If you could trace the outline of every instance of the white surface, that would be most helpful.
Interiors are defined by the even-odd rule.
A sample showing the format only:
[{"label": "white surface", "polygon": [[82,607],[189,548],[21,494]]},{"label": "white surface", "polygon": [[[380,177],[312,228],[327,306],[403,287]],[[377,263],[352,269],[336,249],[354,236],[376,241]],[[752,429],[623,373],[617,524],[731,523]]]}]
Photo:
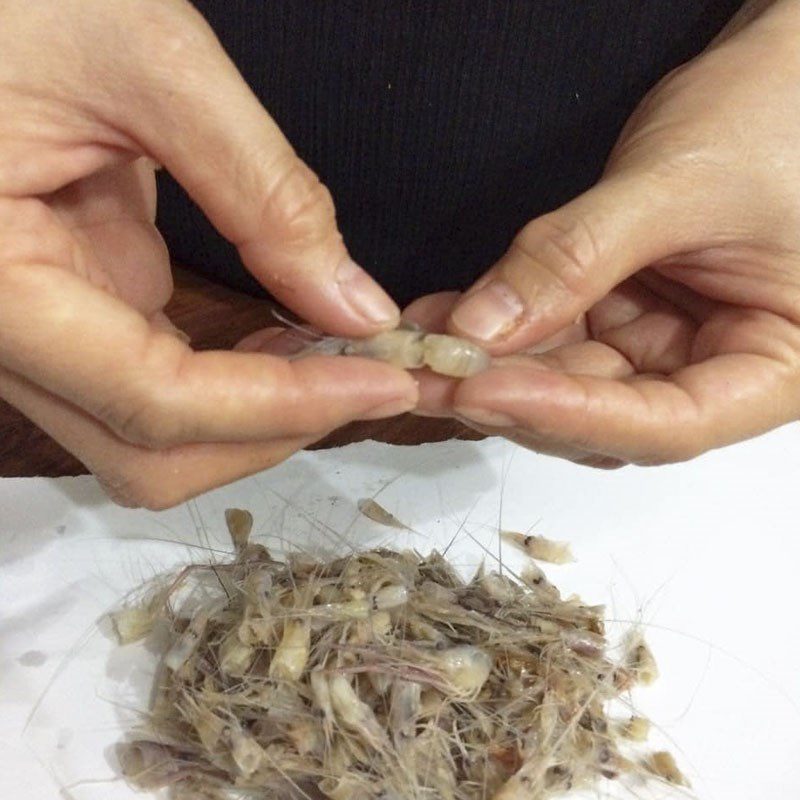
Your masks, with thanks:
[{"label": "white surface", "polygon": [[[369,443],[329,452],[300,454],[276,469],[209,494],[187,506],[157,514],[111,507],[91,479],[0,480],[0,798],[88,800],[138,797],[115,777],[113,748],[148,693],[149,669],[135,648],[118,649],[98,620],[147,577],[193,560],[208,560],[207,546],[229,552],[222,510],[235,505],[254,511],[258,537],[277,551],[282,541],[316,550],[390,543],[426,551],[457,537],[449,555],[467,570],[485,555],[469,533],[494,555],[498,552],[497,526],[523,531],[536,523],[537,533],[571,541],[579,563],[547,571],[564,593],[577,592],[588,602],[608,602],[610,618],[643,622],[662,669],[662,681],[637,695],[637,704],[660,724],[703,800],[757,800],[797,796],[800,743],[800,641],[798,575],[800,564],[800,426],[792,426],[760,439],[675,467],[598,472],[532,454],[497,440],[397,448]],[[405,533],[381,527],[358,516],[355,500],[376,494],[381,504],[421,534]],[[502,559],[510,568],[522,564],[516,553],[505,551]]]}]

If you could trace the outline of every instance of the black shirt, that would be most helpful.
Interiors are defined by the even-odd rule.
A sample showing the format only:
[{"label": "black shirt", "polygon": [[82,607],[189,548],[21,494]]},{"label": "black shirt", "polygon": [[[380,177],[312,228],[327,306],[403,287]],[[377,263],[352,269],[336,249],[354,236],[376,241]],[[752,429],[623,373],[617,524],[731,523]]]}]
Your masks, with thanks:
[{"label": "black shirt", "polygon": [[[490,266],[525,222],[570,200],[595,181],[624,122],[648,89],[670,70],[700,52],[742,4],[742,0],[200,0],[194,3],[210,22],[244,76],[299,153],[332,191],[345,240],[352,254],[401,304],[430,291],[465,288]],[[243,269],[234,250],[218,236],[168,176],[160,176],[159,224],[175,260],[234,287],[258,292],[257,284]]]}]

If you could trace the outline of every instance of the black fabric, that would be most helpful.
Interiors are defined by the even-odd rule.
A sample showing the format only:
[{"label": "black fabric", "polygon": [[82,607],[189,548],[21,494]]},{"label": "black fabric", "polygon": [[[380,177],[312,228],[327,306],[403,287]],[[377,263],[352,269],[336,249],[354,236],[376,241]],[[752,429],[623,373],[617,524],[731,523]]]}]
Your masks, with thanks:
[{"label": "black fabric", "polygon": [[[595,181],[624,122],[641,97],[664,73],[701,51],[737,9],[743,0],[200,0],[195,4],[211,23],[243,75],[301,155],[332,190],[342,231],[353,256],[402,304],[426,292],[466,287],[492,263],[526,221],[571,199]],[[244,271],[233,248],[221,240],[168,176],[161,176],[159,223],[175,260],[235,287],[257,292],[256,283]]]}]

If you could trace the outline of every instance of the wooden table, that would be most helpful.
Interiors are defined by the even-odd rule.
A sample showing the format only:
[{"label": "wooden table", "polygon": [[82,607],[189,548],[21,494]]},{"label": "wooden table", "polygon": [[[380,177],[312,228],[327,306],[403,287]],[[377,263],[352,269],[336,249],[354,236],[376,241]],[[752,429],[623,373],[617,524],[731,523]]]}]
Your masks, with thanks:
[{"label": "wooden table", "polygon": [[[269,306],[263,301],[217,285],[179,269],[176,273],[176,291],[167,309],[170,319],[190,336],[196,349],[229,348],[248,333],[270,324]],[[86,474],[85,467],[13,408],[0,401],[0,477],[60,476]],[[352,424],[332,433],[314,447],[333,447],[365,439],[408,445],[454,438],[475,438],[474,434],[455,421],[431,419],[406,415],[392,419]]]}]

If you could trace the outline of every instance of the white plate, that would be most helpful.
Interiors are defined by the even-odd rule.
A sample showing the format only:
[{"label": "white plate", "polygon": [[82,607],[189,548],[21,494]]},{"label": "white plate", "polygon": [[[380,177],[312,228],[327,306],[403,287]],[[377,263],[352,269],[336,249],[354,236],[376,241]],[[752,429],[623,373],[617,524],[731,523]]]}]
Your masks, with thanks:
[{"label": "white plate", "polygon": [[[795,794],[800,741],[800,626],[797,622],[800,515],[800,427],[795,425],[748,443],[674,467],[598,472],[532,454],[496,439],[480,443],[454,442],[406,449],[368,443],[333,451],[299,454],[280,467],[209,494],[191,504],[163,513],[125,510],[108,504],[91,478],[0,480],[0,797],[50,800],[62,796],[78,800],[142,798],[118,779],[113,747],[147,700],[153,658],[136,647],[119,649],[97,621],[145,579],[193,560],[207,560],[209,547],[220,557],[230,551],[222,511],[232,505],[253,510],[257,537],[277,552],[287,543],[320,552],[385,543],[426,551],[452,544],[448,555],[466,572],[498,556],[498,525],[571,541],[578,563],[548,570],[550,578],[566,593],[575,592],[591,603],[605,602],[620,628],[641,621],[659,661],[663,679],[635,697],[641,709],[661,725],[662,741],[674,751],[702,800],[758,800]],[[380,503],[418,533],[383,528],[358,515],[356,500],[377,494]],[[506,548],[501,557],[506,568],[519,568],[522,556]],[[647,788],[642,796],[661,796]]]}]

